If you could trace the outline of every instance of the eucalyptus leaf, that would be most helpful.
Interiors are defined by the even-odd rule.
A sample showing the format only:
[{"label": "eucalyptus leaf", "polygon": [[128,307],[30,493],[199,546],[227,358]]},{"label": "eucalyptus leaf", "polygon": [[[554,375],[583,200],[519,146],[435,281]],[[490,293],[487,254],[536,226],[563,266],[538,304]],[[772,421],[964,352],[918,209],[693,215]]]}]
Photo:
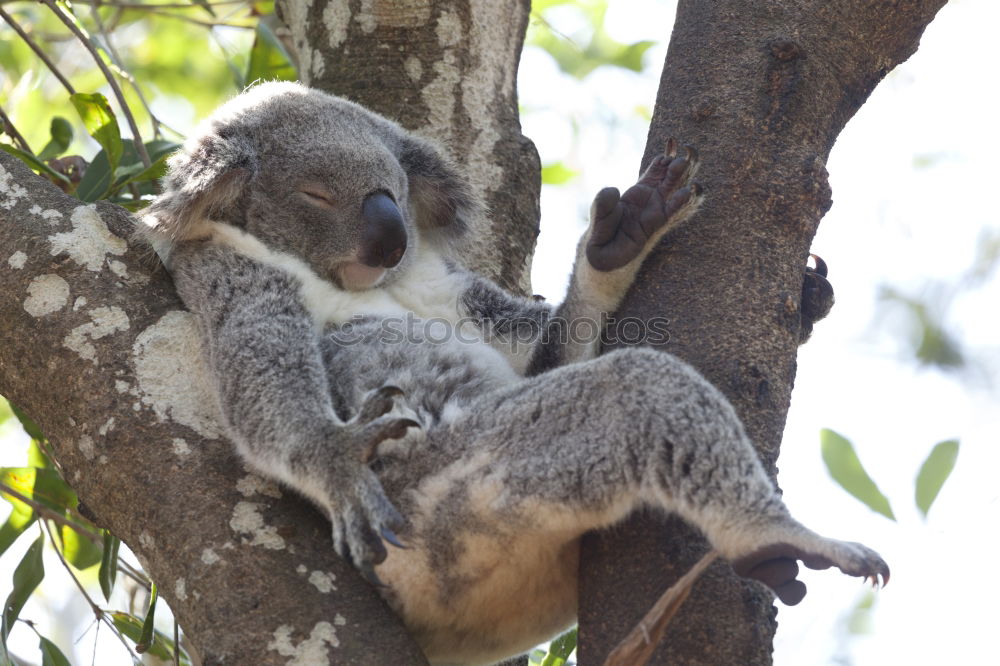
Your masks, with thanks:
[{"label": "eucalyptus leaf", "polygon": [[10,407],[14,414],[18,419],[27,434],[35,440],[41,440],[45,439],[44,435],[41,430],[29,416],[19,408],[11,403]]},{"label": "eucalyptus leaf", "polygon": [[7,144],[0,143],[0,149],[18,158],[33,170],[55,179],[60,180],[66,183],[70,183],[69,178],[63,174],[59,173],[31,154],[13,147]]},{"label": "eucalyptus leaf", "polygon": [[13,625],[27,600],[44,578],[44,568],[42,560],[42,554],[44,543],[44,538],[41,534],[28,549],[13,574],[13,588],[6,600],[3,608],[2,625],[0,629],[0,637],[5,645]]},{"label": "eucalyptus leaf", "polygon": [[[114,626],[125,636],[134,642],[138,643],[142,634],[143,624],[140,620],[124,612],[113,612],[111,615]],[[146,653],[164,660],[172,660],[174,646],[173,641],[159,631],[154,631],[152,641]],[[190,665],[190,659],[181,649],[180,654],[180,663],[185,666]]]},{"label": "eucalyptus leaf", "polygon": [[158,596],[157,586],[154,582],[151,586],[150,599],[147,612],[142,624],[140,635],[136,642],[136,652],[141,654],[149,650],[154,640],[154,629],[155,613]]},{"label": "eucalyptus leaf", "polygon": [[89,134],[101,145],[107,156],[110,167],[109,171],[114,172],[118,165],[123,153],[122,138],[117,120],[106,98],[101,93],[76,93],[70,96],[70,100],[80,116]]},{"label": "eucalyptus leaf", "polygon": [[57,646],[46,638],[39,636],[39,648],[42,654],[42,666],[72,666],[68,660]]},{"label": "eucalyptus leaf", "polygon": [[260,21],[257,26],[254,42],[251,50],[246,75],[244,79],[248,85],[258,81],[282,80],[293,81],[297,79],[297,73],[292,61],[284,46],[265,21]]},{"label": "eucalyptus leaf", "polygon": [[118,552],[120,545],[120,540],[105,529],[103,540],[103,546],[102,557],[98,577],[100,586],[106,600],[110,600],[110,596],[114,587],[118,568]]},{"label": "eucalyptus leaf", "polygon": [[948,479],[954,468],[959,450],[959,440],[948,440],[939,443],[934,447],[922,465],[917,476],[915,487],[915,499],[917,507],[925,518],[944,484]]},{"label": "eucalyptus leaf", "polygon": [[72,126],[68,120],[58,116],[54,116],[50,124],[50,140],[38,155],[39,160],[49,160],[60,156],[67,150],[72,142],[74,133]]},{"label": "eucalyptus leaf", "polygon": [[832,430],[824,429],[821,432],[821,448],[823,460],[832,478],[845,490],[873,510],[892,520],[896,520],[887,497],[882,493],[863,467],[850,441]]}]

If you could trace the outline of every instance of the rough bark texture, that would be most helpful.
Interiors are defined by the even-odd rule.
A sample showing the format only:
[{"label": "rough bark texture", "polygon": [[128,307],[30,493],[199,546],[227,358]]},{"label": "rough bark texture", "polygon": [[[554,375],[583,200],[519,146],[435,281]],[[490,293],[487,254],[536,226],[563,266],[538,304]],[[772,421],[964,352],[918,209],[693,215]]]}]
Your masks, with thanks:
[{"label": "rough bark texture", "polygon": [[[670,135],[697,146],[703,162],[697,179],[706,187],[706,202],[697,216],[648,261],[619,315],[643,317],[666,316],[671,320],[669,350],[693,364],[733,402],[768,469],[773,473],[795,373],[802,275],[813,234],[832,200],[824,164],[837,135],[887,72],[915,52],[921,33],[945,0],[899,0],[895,2],[834,2],[811,0],[760,3],[755,0],[680,1],[643,162],[649,162]],[[587,536],[581,571],[580,663],[597,665],[660,594],[704,553],[705,542],[679,521],[637,517],[622,530]],[[722,563],[697,585],[651,663],[731,665],[769,664],[775,621],[769,594],[736,576]]]},{"label": "rough bark texture", "polygon": [[521,134],[516,93],[516,75],[530,8],[530,0],[279,0],[278,9],[289,29],[304,83],[352,99],[443,145],[460,163],[490,209],[490,220],[483,219],[463,251],[466,263],[512,290],[530,294],[530,262],[538,230],[540,179],[540,163],[533,143]]}]

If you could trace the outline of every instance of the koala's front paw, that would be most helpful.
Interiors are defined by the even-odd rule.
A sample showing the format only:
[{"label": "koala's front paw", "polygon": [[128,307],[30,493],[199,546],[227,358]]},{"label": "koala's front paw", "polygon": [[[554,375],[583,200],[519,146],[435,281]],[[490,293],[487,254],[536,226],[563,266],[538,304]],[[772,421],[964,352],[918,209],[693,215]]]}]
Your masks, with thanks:
[{"label": "koala's front paw", "polygon": [[809,337],[816,322],[827,316],[834,303],[834,293],[831,283],[827,280],[828,270],[826,264],[818,255],[811,255],[817,267],[806,267],[802,289],[800,309],[801,313],[800,344],[805,342]]},{"label": "koala's front paw", "polygon": [[648,243],[683,221],[701,199],[701,186],[690,181],[698,165],[697,151],[686,145],[679,155],[677,141],[672,138],[667,141],[664,153],[653,160],[637,183],[620,195],[618,189],[611,187],[600,190],[591,207],[591,229],[586,249],[587,259],[596,270],[609,271],[623,267],[640,256]]},{"label": "koala's front paw", "polygon": [[797,605],[806,594],[806,585],[797,579],[798,571],[797,561],[801,561],[810,569],[826,569],[835,566],[847,575],[863,577],[874,585],[887,585],[891,572],[885,561],[874,551],[862,544],[835,540],[812,535],[809,545],[780,542],[767,545],[733,561],[732,566],[739,575],[761,581],[773,590],[780,600],[787,605]]},{"label": "koala's front paw", "polygon": [[409,429],[420,425],[411,419],[388,415],[394,405],[394,398],[403,394],[399,387],[385,386],[372,392],[367,396],[355,418],[340,428],[338,435],[341,454],[331,473],[330,487],[331,505],[329,509],[335,551],[354,565],[372,584],[382,585],[374,571],[374,566],[384,561],[387,555],[383,540],[398,547],[405,547],[396,535],[407,530],[407,521],[388,499],[377,477],[367,466],[379,444],[385,440],[403,437]]}]

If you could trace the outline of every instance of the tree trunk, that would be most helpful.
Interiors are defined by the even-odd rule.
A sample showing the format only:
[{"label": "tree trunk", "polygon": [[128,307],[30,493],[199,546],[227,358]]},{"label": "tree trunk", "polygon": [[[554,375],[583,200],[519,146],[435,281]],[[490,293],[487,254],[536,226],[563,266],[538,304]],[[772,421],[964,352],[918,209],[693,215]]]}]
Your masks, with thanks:
[{"label": "tree trunk", "polygon": [[[885,74],[916,51],[921,33],[946,0],[900,0],[893,2],[835,2],[812,0],[778,3],[753,0],[680,1],[642,165],[659,152],[668,136],[697,146],[703,163],[698,178],[707,191],[701,212],[648,260],[618,316],[668,317],[671,336],[665,349],[687,360],[724,392],[736,408],[769,471],[773,474],[794,378],[803,269],[820,219],[832,202],[824,163],[838,134]],[[707,547],[703,539],[680,521],[640,516],[612,533],[588,535],[581,557],[580,663],[598,665],[666,588],[695,563]],[[726,564],[717,564],[696,586],[651,663],[663,664],[750,665],[771,663],[771,642],[776,624],[770,595],[757,585],[736,577]]]}]

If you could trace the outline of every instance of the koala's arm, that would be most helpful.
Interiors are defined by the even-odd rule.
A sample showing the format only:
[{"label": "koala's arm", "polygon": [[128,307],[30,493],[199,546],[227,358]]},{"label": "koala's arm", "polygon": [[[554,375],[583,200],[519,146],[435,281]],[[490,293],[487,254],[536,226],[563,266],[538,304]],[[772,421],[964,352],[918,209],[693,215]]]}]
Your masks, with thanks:
[{"label": "koala's arm", "polygon": [[265,475],[280,480],[309,497],[331,517],[337,551],[354,562],[364,574],[386,556],[379,533],[393,542],[393,531],[403,528],[404,520],[384,496],[382,488],[365,463],[380,440],[401,436],[413,422],[386,416],[398,390],[387,386],[372,393],[351,420],[345,423],[336,415],[319,345],[318,332],[299,295],[299,287],[294,278],[273,267],[266,266],[221,245],[204,241],[179,242],[171,251],[169,268],[182,301],[198,318],[204,352],[228,434],[248,464]]},{"label": "koala's arm", "polygon": [[577,258],[566,298],[555,310],[544,304],[509,295],[488,280],[474,276],[462,298],[466,311],[501,337],[493,345],[506,352],[527,347],[526,375],[534,375],[555,367],[596,357],[600,350],[601,333],[607,316],[616,310],[645,258],[663,236],[689,218],[700,202],[701,188],[691,180],[697,167],[697,153],[690,147],[679,148],[672,138],[667,143],[663,154],[655,158],[636,183],[622,194],[615,188],[606,188],[599,192],[592,205],[590,226],[578,244]]}]

